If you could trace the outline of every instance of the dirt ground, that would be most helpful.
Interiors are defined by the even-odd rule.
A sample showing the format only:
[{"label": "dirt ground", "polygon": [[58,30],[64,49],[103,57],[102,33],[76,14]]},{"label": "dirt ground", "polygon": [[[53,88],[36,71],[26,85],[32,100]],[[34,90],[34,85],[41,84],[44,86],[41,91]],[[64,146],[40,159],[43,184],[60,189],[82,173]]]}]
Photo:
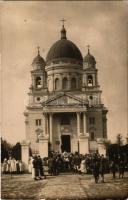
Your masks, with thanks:
[{"label": "dirt ground", "polygon": [[59,200],[61,199],[66,200],[71,199],[75,200],[84,199],[116,199],[127,199],[128,195],[128,174],[125,174],[125,178],[123,179],[116,178],[116,180],[112,180],[112,175],[110,174],[105,175],[105,183],[101,183],[101,179],[98,184],[95,184],[92,175],[67,174],[61,174],[58,176],[47,176],[46,180],[41,180],[35,181],[32,179],[30,174],[18,175],[14,175],[13,174],[12,179],[10,175],[3,175],[2,173],[1,180],[2,178],[1,187],[1,199],[40,199],[45,200],[43,199],[50,200],[54,199]]}]

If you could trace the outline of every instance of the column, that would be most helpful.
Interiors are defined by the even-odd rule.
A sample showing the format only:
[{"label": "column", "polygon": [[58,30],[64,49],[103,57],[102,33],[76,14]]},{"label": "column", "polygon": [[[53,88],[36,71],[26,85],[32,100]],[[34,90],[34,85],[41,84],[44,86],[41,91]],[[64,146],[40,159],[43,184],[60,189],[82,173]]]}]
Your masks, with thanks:
[{"label": "column", "polygon": [[46,113],[43,113],[43,130],[45,136],[46,134]]},{"label": "column", "polygon": [[68,82],[68,88],[70,91],[71,87],[71,77],[69,75]]},{"label": "column", "polygon": [[82,80],[82,86],[85,87],[85,75],[83,75]]},{"label": "column", "polygon": [[85,136],[86,134],[86,113],[84,111],[83,116],[83,132]]},{"label": "column", "polygon": [[80,77],[77,78],[76,76],[76,88],[79,89],[80,88],[79,85],[79,81]]},{"label": "column", "polygon": [[46,119],[46,134],[49,134],[49,129],[48,118],[48,114],[47,112],[45,117]]},{"label": "column", "polygon": [[62,87],[62,83],[63,77],[62,79],[62,74],[60,74],[59,79],[60,82],[59,89],[60,90],[64,89]]},{"label": "column", "polygon": [[78,111],[77,116],[77,133],[79,137],[80,134],[80,113]]},{"label": "column", "polygon": [[29,153],[29,143],[28,143],[25,141],[24,140],[21,144],[21,159],[24,165],[25,171],[28,171],[28,167]]},{"label": "column", "polygon": [[49,117],[51,118],[49,118],[50,126],[50,133],[49,134],[50,142],[52,145],[53,140],[52,142],[53,138],[52,137],[53,126],[52,122],[53,124],[53,114],[51,112]]}]

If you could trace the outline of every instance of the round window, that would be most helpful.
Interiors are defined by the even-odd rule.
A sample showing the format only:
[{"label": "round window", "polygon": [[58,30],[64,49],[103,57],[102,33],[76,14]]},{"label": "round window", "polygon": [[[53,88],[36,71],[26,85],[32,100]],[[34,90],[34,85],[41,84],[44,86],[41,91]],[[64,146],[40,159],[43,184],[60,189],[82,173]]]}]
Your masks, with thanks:
[{"label": "round window", "polygon": [[40,101],[40,97],[37,97],[37,101]]}]

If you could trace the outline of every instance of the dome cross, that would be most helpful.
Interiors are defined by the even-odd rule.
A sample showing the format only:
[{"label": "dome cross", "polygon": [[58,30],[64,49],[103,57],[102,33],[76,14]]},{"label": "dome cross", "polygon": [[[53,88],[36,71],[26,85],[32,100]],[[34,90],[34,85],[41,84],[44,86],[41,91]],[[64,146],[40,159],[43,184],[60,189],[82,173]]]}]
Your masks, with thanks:
[{"label": "dome cross", "polygon": [[66,20],[63,18],[60,20],[62,23],[63,28],[64,26],[64,24]]},{"label": "dome cross", "polygon": [[88,55],[90,52],[90,45],[87,45],[88,51]]},{"label": "dome cross", "polygon": [[67,39],[66,36],[66,31],[64,26],[64,22],[67,20],[63,19],[59,21],[62,21],[62,26],[61,35],[61,39]]},{"label": "dome cross", "polygon": [[40,54],[40,46],[37,46],[38,54],[39,56]]}]

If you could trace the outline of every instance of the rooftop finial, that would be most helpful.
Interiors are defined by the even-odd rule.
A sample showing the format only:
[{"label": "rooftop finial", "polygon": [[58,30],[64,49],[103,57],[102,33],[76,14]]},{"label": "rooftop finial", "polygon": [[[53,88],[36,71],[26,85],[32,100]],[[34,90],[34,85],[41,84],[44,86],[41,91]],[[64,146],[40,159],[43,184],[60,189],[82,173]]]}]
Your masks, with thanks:
[{"label": "rooftop finial", "polygon": [[88,50],[88,54],[90,54],[90,45],[87,45]]},{"label": "rooftop finial", "polygon": [[38,55],[40,55],[40,47],[38,46],[37,45]]},{"label": "rooftop finial", "polygon": [[66,31],[64,26],[64,22],[67,20],[63,19],[59,21],[62,21],[62,26],[61,35],[61,39],[66,39]]},{"label": "rooftop finial", "polygon": [[62,27],[64,27],[64,22],[67,21],[63,18],[64,19],[59,20],[62,21]]}]

